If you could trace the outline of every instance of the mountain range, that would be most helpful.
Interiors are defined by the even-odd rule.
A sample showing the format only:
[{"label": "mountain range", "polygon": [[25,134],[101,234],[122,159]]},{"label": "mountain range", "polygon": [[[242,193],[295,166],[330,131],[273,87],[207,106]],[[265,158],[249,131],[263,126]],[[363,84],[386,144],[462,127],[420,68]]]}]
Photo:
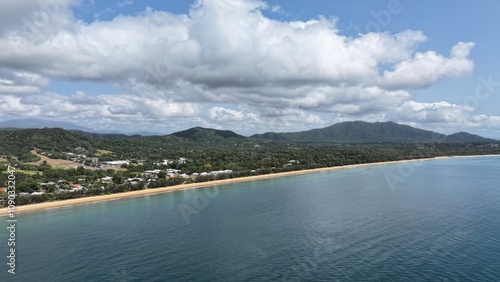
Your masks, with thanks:
[{"label": "mountain range", "polygon": [[0,128],[9,129],[14,129],[47,128],[62,128],[68,130],[75,130],[89,132],[96,132],[90,128],[77,125],[73,123],[60,121],[53,121],[34,118],[25,118],[23,119],[13,119],[2,121],[0,123]]},{"label": "mountain range", "polygon": [[61,128],[67,130],[74,131],[78,131],[86,133],[98,134],[115,135],[140,135],[144,136],[157,135],[161,135],[161,133],[149,131],[121,132],[123,131],[97,130],[92,128],[81,126],[75,124],[70,122],[58,121],[54,121],[42,119],[34,118],[24,118],[22,119],[13,119],[2,121],[0,121],[0,129],[30,129],[53,128]]},{"label": "mountain range", "polygon": [[[433,143],[437,142],[450,143],[479,143],[498,142],[498,140],[490,139],[464,132],[460,132],[449,135],[433,132],[391,122],[381,122],[371,123],[359,121],[352,121],[335,124],[328,127],[297,132],[269,132],[262,134],[254,134],[249,138],[273,141],[304,142],[327,143],[375,143],[379,142],[388,143]],[[195,127],[187,130],[174,133],[169,135],[186,139],[193,141],[215,141],[218,139],[244,139],[246,137],[228,130],[221,130],[199,127]]]},{"label": "mountain range", "polygon": [[379,122],[371,123],[360,121],[349,121],[335,124],[331,126],[323,128],[297,132],[283,132],[281,133],[269,132],[262,134],[256,134],[251,137],[268,140],[276,140],[296,142],[315,142],[338,143],[362,143],[385,142],[397,143],[408,142],[421,142],[425,143],[442,142],[452,143],[473,142],[485,143],[486,142],[496,142],[499,140],[489,139],[476,135],[463,132],[447,135],[426,130],[415,128],[407,125],[403,125],[392,122]]},{"label": "mountain range", "polygon": [[[375,143],[379,142],[388,143],[433,143],[437,142],[454,143],[479,143],[498,142],[498,140],[486,138],[465,132],[460,132],[449,135],[433,132],[391,122],[379,122],[371,123],[360,121],[349,121],[335,124],[327,127],[296,132],[267,132],[263,134],[255,134],[249,138],[274,141],[301,142],[330,143]],[[37,119],[20,119],[0,122],[0,128],[61,128],[79,133],[96,137],[111,138],[133,138],[143,136],[167,136],[193,141],[213,141],[231,139],[243,139],[248,138],[233,131],[196,127],[166,135],[152,132],[135,133],[134,135],[117,132],[108,132],[106,133],[98,132],[90,128],[80,126],[67,122],[62,122],[48,121]]]}]

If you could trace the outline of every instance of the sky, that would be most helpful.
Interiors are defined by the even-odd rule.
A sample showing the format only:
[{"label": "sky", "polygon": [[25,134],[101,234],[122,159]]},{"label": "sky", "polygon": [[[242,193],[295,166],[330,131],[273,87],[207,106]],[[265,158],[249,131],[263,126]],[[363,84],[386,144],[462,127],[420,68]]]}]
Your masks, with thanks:
[{"label": "sky", "polygon": [[500,37],[500,2],[495,0],[474,1],[452,0],[434,1],[396,0],[359,1],[289,0],[182,0],[174,1],[132,0],[110,1],[84,0],[2,0],[0,10],[0,120],[31,118],[70,122],[102,131],[148,131],[166,134],[196,126],[231,130],[244,135],[267,132],[297,131],[325,127],[339,122],[358,120],[373,122],[391,121],[447,134],[463,131],[500,139]]}]

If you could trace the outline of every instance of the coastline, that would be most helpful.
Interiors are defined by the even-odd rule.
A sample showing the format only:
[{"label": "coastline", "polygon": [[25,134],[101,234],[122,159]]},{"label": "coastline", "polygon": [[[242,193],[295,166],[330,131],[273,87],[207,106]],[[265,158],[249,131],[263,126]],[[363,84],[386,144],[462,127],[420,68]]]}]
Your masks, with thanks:
[{"label": "coastline", "polygon": [[[169,192],[190,189],[194,189],[208,187],[218,185],[225,185],[237,183],[276,178],[297,175],[354,168],[403,163],[456,158],[487,157],[500,157],[500,153],[496,155],[481,155],[459,156],[446,156],[429,158],[402,160],[397,161],[379,162],[359,164],[301,170],[286,172],[268,174],[242,177],[197,183],[184,184],[166,187],[125,192],[121,193],[106,195],[85,197],[81,198],[58,201],[40,203],[28,205],[16,206],[15,214],[17,214],[64,207],[78,205],[107,201],[122,199]],[[8,208],[0,208],[0,217],[8,215]]]}]

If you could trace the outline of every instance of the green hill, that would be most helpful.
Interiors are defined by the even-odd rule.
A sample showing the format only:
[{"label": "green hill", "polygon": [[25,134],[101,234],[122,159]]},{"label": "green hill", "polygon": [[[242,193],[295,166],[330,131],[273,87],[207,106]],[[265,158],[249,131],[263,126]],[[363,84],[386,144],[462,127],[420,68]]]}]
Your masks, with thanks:
[{"label": "green hill", "polygon": [[377,142],[396,143],[421,142],[425,143],[446,142],[489,142],[493,140],[466,133],[459,133],[448,136],[434,132],[415,128],[410,126],[398,124],[391,122],[381,122],[371,123],[359,121],[338,123],[328,127],[298,132],[278,133],[269,132],[262,134],[255,134],[251,137],[269,140],[299,142],[352,143],[373,143]]},{"label": "green hill", "polygon": [[16,156],[22,160],[30,160],[34,157],[28,152],[36,147],[43,150],[60,152],[69,151],[77,147],[89,149],[93,148],[94,141],[90,137],[59,128],[44,128],[42,129],[3,130],[0,130],[0,155],[7,155]]},{"label": "green hill", "polygon": [[177,132],[170,135],[174,136],[187,139],[191,141],[217,141],[217,140],[233,138],[239,139],[243,139],[247,137],[245,137],[228,130],[221,130],[211,129],[199,127],[195,127],[184,131]]},{"label": "green hill", "polygon": [[445,140],[446,142],[453,143],[481,143],[498,142],[498,140],[490,139],[486,138],[476,135],[465,132],[457,132],[459,133],[452,134],[447,136]]}]

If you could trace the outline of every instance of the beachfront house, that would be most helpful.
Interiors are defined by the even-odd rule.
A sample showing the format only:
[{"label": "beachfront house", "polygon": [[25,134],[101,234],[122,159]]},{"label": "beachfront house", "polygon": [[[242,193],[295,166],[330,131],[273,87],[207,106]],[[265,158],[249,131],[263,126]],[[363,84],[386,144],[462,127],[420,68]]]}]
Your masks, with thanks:
[{"label": "beachfront house", "polygon": [[136,184],[138,182],[145,181],[143,180],[145,179],[136,177],[134,178],[128,178],[127,181],[132,184]]},{"label": "beachfront house", "polygon": [[83,189],[84,187],[80,184],[72,184],[70,185],[71,189],[70,191],[79,191]]}]

